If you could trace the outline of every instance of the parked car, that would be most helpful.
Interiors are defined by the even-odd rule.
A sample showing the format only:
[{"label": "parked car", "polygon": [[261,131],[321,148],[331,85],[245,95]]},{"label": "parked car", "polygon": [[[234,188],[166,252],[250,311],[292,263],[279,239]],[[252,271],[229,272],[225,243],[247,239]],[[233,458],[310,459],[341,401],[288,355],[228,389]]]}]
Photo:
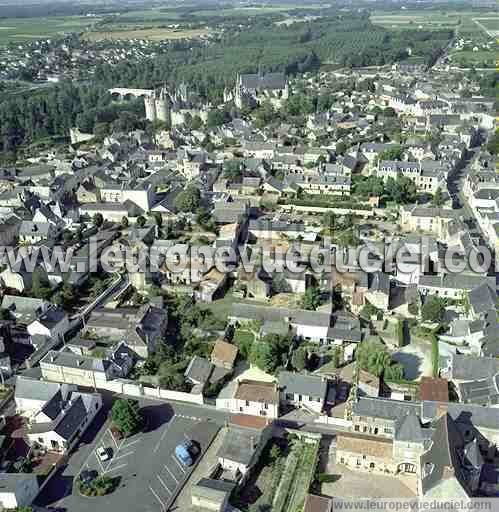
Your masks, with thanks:
[{"label": "parked car", "polygon": [[188,440],[178,445],[175,449],[175,454],[178,460],[185,466],[191,466],[193,463],[193,457],[199,455],[199,449],[192,441]]},{"label": "parked car", "polygon": [[83,483],[88,485],[90,483],[98,477],[98,472],[94,470],[83,470],[80,475],[80,479]]},{"label": "parked car", "polygon": [[110,456],[107,449],[106,449],[102,446],[100,446],[96,451],[97,456],[101,462],[102,462],[106,461],[110,459]]}]

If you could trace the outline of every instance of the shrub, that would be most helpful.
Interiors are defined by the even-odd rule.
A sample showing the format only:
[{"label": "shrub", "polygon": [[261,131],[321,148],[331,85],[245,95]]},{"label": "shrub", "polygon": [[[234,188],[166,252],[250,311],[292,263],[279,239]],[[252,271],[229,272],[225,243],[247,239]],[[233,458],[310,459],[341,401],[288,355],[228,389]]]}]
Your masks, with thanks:
[{"label": "shrub", "polygon": [[113,478],[106,476],[102,476],[89,483],[85,483],[78,479],[78,489],[81,494],[88,497],[104,496],[113,492],[118,486],[120,481],[120,477]]}]

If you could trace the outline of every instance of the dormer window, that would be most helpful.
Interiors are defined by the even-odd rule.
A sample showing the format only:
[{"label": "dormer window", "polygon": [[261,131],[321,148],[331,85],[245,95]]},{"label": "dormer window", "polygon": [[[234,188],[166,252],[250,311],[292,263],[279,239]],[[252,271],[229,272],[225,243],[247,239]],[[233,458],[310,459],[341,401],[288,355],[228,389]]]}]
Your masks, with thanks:
[{"label": "dormer window", "polygon": [[435,465],[431,462],[426,462],[423,469],[423,475],[425,478],[429,476],[433,472]]}]

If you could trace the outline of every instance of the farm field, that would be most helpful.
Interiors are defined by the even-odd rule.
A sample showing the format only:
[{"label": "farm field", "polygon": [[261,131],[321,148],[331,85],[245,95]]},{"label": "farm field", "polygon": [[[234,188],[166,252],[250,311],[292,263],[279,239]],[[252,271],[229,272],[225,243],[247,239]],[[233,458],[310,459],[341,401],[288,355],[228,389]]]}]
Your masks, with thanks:
[{"label": "farm field", "polygon": [[[381,11],[375,12],[371,17],[372,23],[388,28],[420,28],[427,29],[436,28],[440,29],[445,28],[457,28],[459,32],[474,33],[478,33],[483,32],[479,25],[474,22],[474,19],[478,19],[485,25],[488,30],[496,30],[499,23],[499,15],[495,12],[451,11],[429,10],[425,11],[421,10],[401,10],[389,12]],[[486,20],[485,24],[482,20]]]},{"label": "farm field", "polygon": [[53,37],[67,33],[81,32],[101,20],[99,17],[77,16],[65,16],[57,17],[38,18],[12,18],[0,19],[0,44],[5,44],[11,42],[17,42],[47,38]]},{"label": "farm field", "polygon": [[88,32],[83,36],[85,40],[94,41],[136,39],[156,41],[203,37],[213,33],[208,29],[181,29],[159,28],[146,28],[144,29],[136,29]]}]

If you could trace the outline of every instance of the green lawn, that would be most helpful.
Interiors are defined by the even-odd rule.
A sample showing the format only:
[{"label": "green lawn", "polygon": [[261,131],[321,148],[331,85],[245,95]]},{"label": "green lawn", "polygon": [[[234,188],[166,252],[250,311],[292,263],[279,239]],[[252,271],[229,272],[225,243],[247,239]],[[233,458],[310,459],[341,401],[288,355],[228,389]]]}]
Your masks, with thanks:
[{"label": "green lawn", "polygon": [[16,42],[48,38],[61,35],[68,33],[81,32],[94,24],[101,19],[97,17],[77,16],[53,16],[55,17],[35,18],[8,18],[0,20],[0,44],[5,44],[11,42]]}]

